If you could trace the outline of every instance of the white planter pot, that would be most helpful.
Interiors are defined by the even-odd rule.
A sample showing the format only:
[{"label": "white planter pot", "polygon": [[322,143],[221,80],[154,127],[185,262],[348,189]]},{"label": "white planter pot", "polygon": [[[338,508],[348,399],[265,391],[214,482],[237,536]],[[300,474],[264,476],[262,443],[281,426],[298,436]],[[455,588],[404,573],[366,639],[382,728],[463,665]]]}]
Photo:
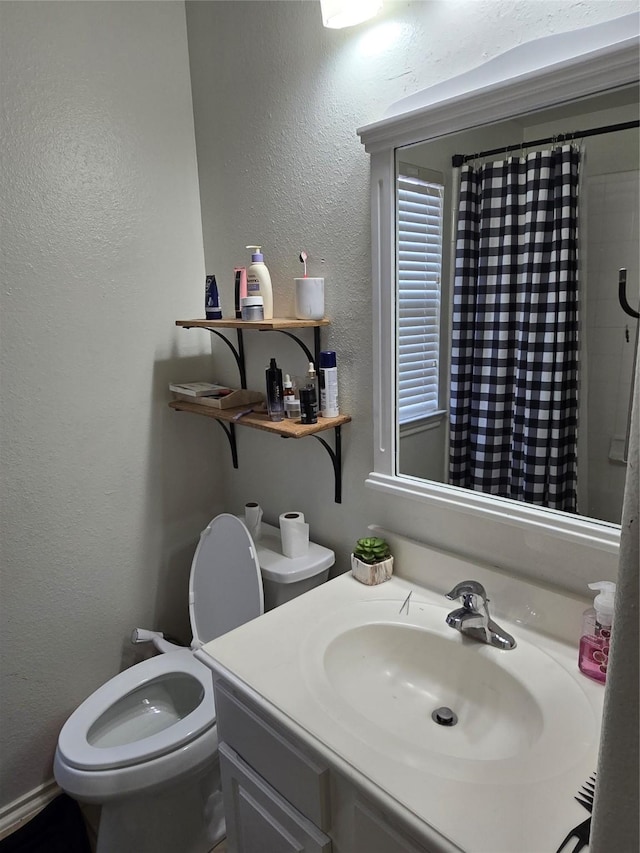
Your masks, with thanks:
[{"label": "white planter pot", "polygon": [[369,564],[362,561],[352,553],[351,556],[351,566],[353,576],[359,581],[367,585],[377,585],[391,578],[393,571],[393,555],[385,560],[374,564]]}]

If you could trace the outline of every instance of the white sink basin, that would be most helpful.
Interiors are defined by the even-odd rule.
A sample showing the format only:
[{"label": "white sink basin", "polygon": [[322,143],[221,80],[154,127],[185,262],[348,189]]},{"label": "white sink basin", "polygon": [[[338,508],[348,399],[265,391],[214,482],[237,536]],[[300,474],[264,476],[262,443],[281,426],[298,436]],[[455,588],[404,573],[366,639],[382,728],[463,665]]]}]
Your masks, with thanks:
[{"label": "white sink basin", "polygon": [[[331,641],[325,651],[324,664],[327,677],[334,690],[359,713],[376,725],[405,737],[411,745],[418,739],[421,747],[443,754],[467,759],[490,760],[512,756],[529,749],[539,738],[543,730],[543,712],[533,693],[516,677],[500,665],[500,655],[480,655],[477,648],[442,637],[428,630],[410,625],[387,623],[373,623],[348,630]],[[442,706],[450,708],[459,720],[447,728],[432,719],[432,713]]]},{"label": "white sink basin", "polygon": [[[396,758],[448,778],[469,780],[497,774],[501,781],[518,781],[547,778],[567,769],[597,736],[595,714],[577,678],[559,661],[523,637],[516,626],[503,626],[517,637],[517,648],[506,652],[464,637],[444,622],[449,609],[426,599],[412,602],[409,615],[399,612],[402,602],[394,599],[354,603],[347,610],[335,613],[318,624],[301,648],[307,687],[334,722],[374,748],[393,754]],[[432,713],[444,705],[458,715],[456,724],[446,727],[433,720]]]}]

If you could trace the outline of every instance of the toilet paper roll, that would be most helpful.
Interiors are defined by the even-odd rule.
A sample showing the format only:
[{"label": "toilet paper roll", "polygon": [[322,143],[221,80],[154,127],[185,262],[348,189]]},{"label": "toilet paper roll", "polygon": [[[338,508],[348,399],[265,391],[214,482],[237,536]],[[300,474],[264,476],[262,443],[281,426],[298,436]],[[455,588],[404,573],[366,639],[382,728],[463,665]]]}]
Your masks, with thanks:
[{"label": "toilet paper roll", "polygon": [[309,526],[304,520],[304,515],[299,512],[287,512],[279,515],[279,522],[283,555],[289,558],[295,558],[303,556],[307,553],[309,544]]},{"label": "toilet paper roll", "polygon": [[261,532],[261,522],[263,515],[263,511],[259,504],[255,502],[245,503],[244,514],[245,523],[254,541],[260,538]]}]

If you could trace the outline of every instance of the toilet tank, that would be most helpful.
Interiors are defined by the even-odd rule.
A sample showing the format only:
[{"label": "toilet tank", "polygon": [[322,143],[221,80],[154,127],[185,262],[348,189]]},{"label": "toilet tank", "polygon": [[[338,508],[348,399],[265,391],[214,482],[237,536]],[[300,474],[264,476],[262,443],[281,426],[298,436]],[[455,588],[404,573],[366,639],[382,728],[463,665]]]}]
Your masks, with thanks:
[{"label": "toilet tank", "polygon": [[307,553],[300,557],[294,558],[285,557],[282,552],[280,529],[262,522],[261,533],[258,539],[254,541],[263,581],[265,612],[282,604],[325,582],[328,578],[329,570],[335,561],[335,555],[333,551],[310,541]]}]

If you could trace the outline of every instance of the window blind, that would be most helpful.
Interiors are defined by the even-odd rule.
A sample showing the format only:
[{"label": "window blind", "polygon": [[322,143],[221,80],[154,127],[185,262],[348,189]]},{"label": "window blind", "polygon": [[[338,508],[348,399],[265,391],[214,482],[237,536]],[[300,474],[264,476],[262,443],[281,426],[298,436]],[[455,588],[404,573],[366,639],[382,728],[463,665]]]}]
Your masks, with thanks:
[{"label": "window blind", "polygon": [[398,296],[397,332],[398,340],[398,404],[400,425],[433,415],[439,409],[440,317],[444,184],[430,179],[434,173],[416,166],[401,164],[397,180],[397,214],[398,236],[397,278]]}]

